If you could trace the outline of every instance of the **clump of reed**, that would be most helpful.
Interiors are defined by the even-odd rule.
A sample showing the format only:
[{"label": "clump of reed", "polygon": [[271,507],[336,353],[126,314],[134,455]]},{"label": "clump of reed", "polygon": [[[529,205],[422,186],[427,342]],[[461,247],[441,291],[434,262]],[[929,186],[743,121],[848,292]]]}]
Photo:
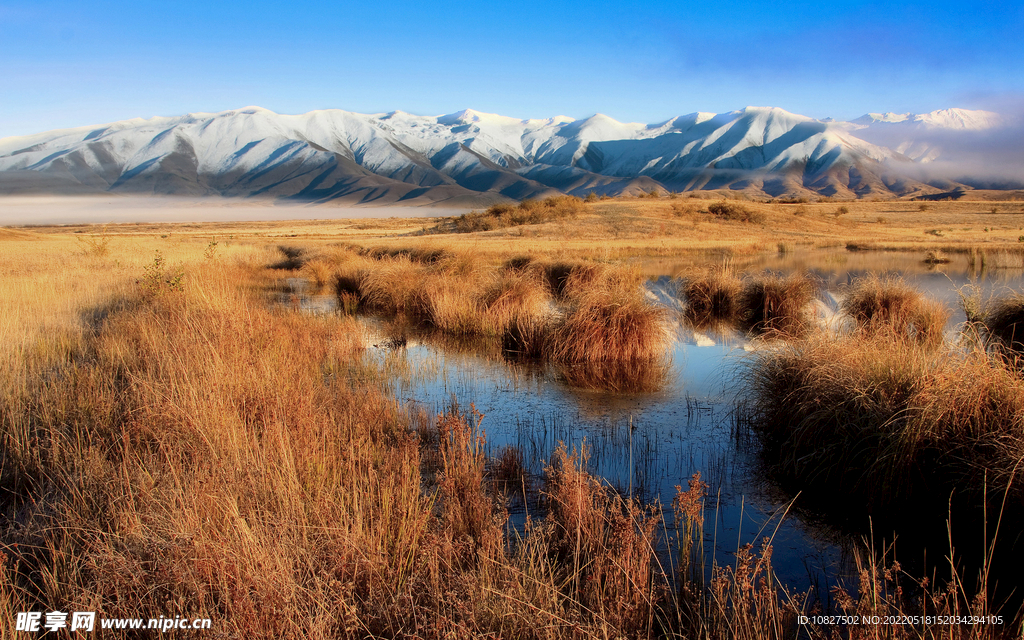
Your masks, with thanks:
[{"label": "clump of reed", "polygon": [[998,343],[1004,348],[1018,354],[1024,353],[1024,294],[1015,294],[991,301],[985,310],[983,321],[984,329],[987,336]]},{"label": "clump of reed", "polygon": [[319,291],[324,289],[330,282],[334,274],[334,266],[329,261],[322,258],[305,261],[300,270],[301,274],[305,277],[314,290]]},{"label": "clump of reed", "polygon": [[745,282],[740,297],[741,318],[751,331],[773,335],[793,337],[802,334],[809,325],[807,307],[813,299],[817,287],[808,275],[795,273],[785,276],[768,273],[754,277]]},{"label": "clump of reed", "polygon": [[334,289],[339,301],[339,308],[345,313],[350,315],[355,313],[359,310],[360,302],[362,298],[361,285],[364,275],[362,271],[344,271],[335,273],[334,278]]},{"label": "clump of reed", "polygon": [[655,361],[663,356],[668,338],[665,326],[666,311],[646,298],[639,271],[633,268],[608,269],[603,267],[595,276],[590,269],[571,272],[566,279],[563,295],[571,296],[563,317],[551,329],[551,358],[558,362],[572,365],[599,362],[628,362]]},{"label": "clump of reed", "polygon": [[447,273],[420,273],[420,281],[412,284],[414,290],[408,311],[410,316],[422,325],[436,329],[453,336],[470,336],[486,332],[488,328],[485,324],[487,318],[481,313],[479,295],[475,289],[480,285],[477,281]]},{"label": "clump of reed", "polygon": [[512,359],[521,360],[542,360],[548,351],[548,344],[550,321],[543,317],[516,314],[511,317],[502,336],[502,348],[504,353]]},{"label": "clump of reed", "polygon": [[843,505],[857,504],[876,514],[892,510],[943,507],[953,490],[960,499],[983,505],[986,493],[1001,496],[1011,489],[1015,492],[1010,501],[1019,516],[1024,503],[1011,480],[1017,462],[1024,453],[1024,379],[982,351],[961,352],[931,349],[888,333],[870,335],[859,333],[847,336],[816,335],[800,342],[760,352],[752,365],[750,381],[755,403],[755,425],[763,437],[765,457],[781,475],[808,492],[844,497]]},{"label": "clump of reed", "polygon": [[505,335],[514,324],[521,328],[529,327],[538,328],[544,325],[550,312],[551,297],[537,271],[524,268],[520,270],[504,270],[493,274],[481,292],[480,301],[483,312],[488,318],[496,335]]},{"label": "clump of reed", "polygon": [[737,318],[740,310],[739,300],[742,284],[727,267],[713,267],[689,273],[679,282],[679,295],[687,301],[683,316],[695,329],[703,329],[711,326],[732,324]]},{"label": "clump of reed", "polygon": [[608,265],[596,262],[573,262],[557,261],[543,265],[543,272],[553,296],[558,299],[563,300],[585,292],[608,273]]},{"label": "clump of reed", "polygon": [[654,571],[654,553],[661,511],[612,493],[586,471],[587,448],[570,452],[562,444],[554,453],[550,464],[545,471],[545,497],[547,502],[546,543],[569,573],[564,587],[570,598],[593,611],[598,611],[612,629],[639,629],[649,625],[655,610],[656,575]]},{"label": "clump of reed", "polygon": [[412,311],[421,287],[420,283],[424,272],[424,267],[413,262],[404,256],[384,258],[375,261],[372,268],[367,270],[359,282],[360,298],[367,307],[376,312],[388,315],[403,315]]},{"label": "clump of reed", "polygon": [[922,344],[934,346],[942,343],[944,326],[949,318],[950,312],[944,305],[927,299],[897,276],[883,276],[872,274],[858,279],[848,288],[841,309],[853,319],[860,331],[870,334],[885,333],[897,338],[912,339]]}]

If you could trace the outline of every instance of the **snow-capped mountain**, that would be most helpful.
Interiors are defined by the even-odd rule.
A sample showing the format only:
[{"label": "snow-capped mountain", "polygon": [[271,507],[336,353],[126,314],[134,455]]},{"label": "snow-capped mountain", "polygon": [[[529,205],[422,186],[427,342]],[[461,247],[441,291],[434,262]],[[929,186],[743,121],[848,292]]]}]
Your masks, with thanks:
[{"label": "snow-capped mountain", "polygon": [[987,111],[951,108],[923,114],[869,113],[851,122],[853,135],[877,145],[886,146],[923,164],[940,158],[943,150],[940,139],[952,135],[967,135],[999,127],[1003,122],[999,114]]},{"label": "snow-capped mountain", "polygon": [[853,124],[870,126],[877,125],[898,124],[904,126],[912,126],[916,128],[938,128],[956,130],[978,130],[991,128],[999,125],[1001,121],[999,114],[987,111],[952,108],[921,114],[914,114],[910,113],[898,114],[890,112],[882,113],[869,113],[852,121]]},{"label": "snow-capped mountain", "polygon": [[472,204],[563,193],[629,193],[656,188],[675,190],[730,188],[774,197],[816,194],[845,196],[898,195],[935,189],[907,177],[914,155],[869,141],[879,127],[966,129],[996,126],[996,114],[952,109],[923,115],[870,114],[851,123],[814,120],[776,108],[753,107],[722,114],[694,113],[656,124],[622,123],[600,114],[579,121],[566,117],[526,120],[468,110],[441,116],[418,116],[398,111],[384,114],[361,114],[338,110],[322,110],[300,115],[281,115],[255,106],[218,113],[142,119],[0,139],[0,193],[35,192],[102,192],[273,197],[328,201]]}]

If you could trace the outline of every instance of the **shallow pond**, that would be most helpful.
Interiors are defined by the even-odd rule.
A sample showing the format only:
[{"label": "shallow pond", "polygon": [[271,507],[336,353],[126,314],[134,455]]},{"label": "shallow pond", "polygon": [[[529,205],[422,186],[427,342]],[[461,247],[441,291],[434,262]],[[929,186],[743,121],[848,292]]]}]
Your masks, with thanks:
[{"label": "shallow pond", "polygon": [[[534,498],[545,465],[557,445],[589,448],[589,470],[619,492],[662,504],[667,529],[672,529],[671,501],[679,484],[685,489],[691,476],[698,471],[710,487],[706,507],[705,538],[706,560],[729,566],[739,545],[772,538],[774,568],[782,583],[795,592],[813,587],[825,598],[838,579],[850,586],[852,550],[861,542],[837,531],[766,479],[760,468],[755,445],[736,427],[744,390],[744,373],[752,351],[760,347],[742,334],[704,335],[676,325],[665,370],[649,373],[661,379],[656,391],[629,393],[587,390],[575,387],[572,373],[548,367],[508,363],[499,356],[409,335],[403,346],[387,344],[379,324],[368,318],[366,325],[373,355],[394,374],[394,394],[413,410],[419,408],[430,414],[445,412],[455,401],[464,412],[475,406],[492,455],[509,446],[518,447],[535,490],[509,498],[510,524],[517,527],[540,506]],[[738,273],[809,271],[823,284],[817,312],[824,322],[834,315],[845,285],[866,273],[896,273],[921,291],[955,310],[947,329],[954,340],[956,326],[965,319],[957,304],[962,286],[976,284],[982,299],[1021,289],[1023,272],[1013,256],[1002,264],[983,269],[966,255],[954,254],[948,264],[926,265],[923,252],[854,252],[838,249],[764,255],[731,260]],[[660,259],[641,263],[649,278],[648,289],[664,305],[679,307],[670,280],[693,263]],[[290,302],[305,311],[330,312],[334,306],[331,297],[293,296]]]}]

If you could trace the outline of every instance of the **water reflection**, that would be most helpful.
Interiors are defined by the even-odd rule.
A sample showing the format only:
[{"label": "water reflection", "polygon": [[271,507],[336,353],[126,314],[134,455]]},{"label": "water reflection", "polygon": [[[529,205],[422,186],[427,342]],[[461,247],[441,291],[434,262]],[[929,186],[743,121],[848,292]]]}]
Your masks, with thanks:
[{"label": "water reflection", "polygon": [[[702,347],[675,340],[665,362],[644,371],[636,368],[637,389],[612,392],[591,388],[607,384],[608,371],[555,369],[527,363],[513,363],[477,352],[447,349],[431,341],[409,340],[406,347],[397,351],[374,350],[376,357],[401,358],[404,364],[391,370],[401,372],[394,391],[405,404],[431,412],[443,412],[455,397],[463,408],[473,404],[484,416],[482,424],[492,456],[501,459],[509,446],[522,453],[522,490],[509,492],[513,525],[521,526],[527,513],[536,515],[541,506],[529,496],[535,495],[545,466],[558,444],[589,448],[589,470],[622,494],[661,504],[668,529],[674,526],[670,504],[676,485],[684,485],[696,471],[711,485],[705,550],[720,564],[731,564],[738,540],[745,544],[775,532],[775,555],[778,573],[786,583],[803,590],[811,579],[824,586],[834,584],[847,555],[842,545],[836,545],[837,534],[795,512],[780,523],[779,516],[790,500],[774,491],[758,474],[756,453],[749,447],[737,446],[735,425],[738,378],[749,343],[735,334],[720,343]],[[599,384],[582,384],[573,374],[587,378],[597,375]],[[650,375],[656,384],[645,382]]]},{"label": "water reflection", "polygon": [[[768,480],[760,467],[755,444],[738,427],[747,354],[762,344],[729,323],[686,323],[672,277],[694,266],[693,261],[644,261],[650,298],[675,311],[672,343],[664,360],[625,367],[555,367],[515,361],[494,341],[443,340],[401,328],[368,322],[370,353],[394,374],[395,395],[409,406],[431,413],[444,412],[454,397],[463,408],[473,404],[484,416],[482,425],[509,497],[514,526],[540,510],[536,497],[543,470],[558,443],[590,449],[589,469],[619,492],[662,504],[668,530],[673,527],[670,503],[676,489],[698,471],[711,486],[705,530],[707,559],[730,565],[739,545],[773,535],[775,569],[786,586],[801,591],[815,583],[823,596],[849,569],[849,551],[856,542],[837,532]],[[731,258],[735,273],[809,272],[821,285],[809,308],[817,324],[838,328],[849,322],[838,313],[845,286],[870,273],[896,273],[928,297],[955,309],[949,328],[967,319],[958,307],[960,286],[975,285],[984,299],[1021,286],[1023,269],[1008,268],[1011,258],[987,258],[953,253],[948,264],[924,263],[924,252],[855,252],[833,249]],[[312,312],[330,312],[328,297],[298,296],[281,301]]]}]

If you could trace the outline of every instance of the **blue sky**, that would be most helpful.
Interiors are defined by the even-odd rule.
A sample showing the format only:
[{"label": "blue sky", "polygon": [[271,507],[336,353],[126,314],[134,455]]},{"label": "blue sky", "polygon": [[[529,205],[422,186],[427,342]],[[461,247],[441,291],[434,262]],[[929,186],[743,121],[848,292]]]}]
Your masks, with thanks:
[{"label": "blue sky", "polygon": [[175,3],[47,0],[0,2],[0,137],[117,120],[257,105],[288,114],[330,107],[362,112],[405,111],[429,116],[469,108],[519,117],[587,116],[599,111],[622,121],[656,122],[694,111],[728,111],[748,105],[772,105],[814,117],[854,118],[868,111],[924,112],[947,107],[1015,109],[1024,94],[1024,3],[975,5],[949,2],[853,2],[831,5],[818,2],[612,2],[429,3],[400,1],[367,3],[180,0]]}]

